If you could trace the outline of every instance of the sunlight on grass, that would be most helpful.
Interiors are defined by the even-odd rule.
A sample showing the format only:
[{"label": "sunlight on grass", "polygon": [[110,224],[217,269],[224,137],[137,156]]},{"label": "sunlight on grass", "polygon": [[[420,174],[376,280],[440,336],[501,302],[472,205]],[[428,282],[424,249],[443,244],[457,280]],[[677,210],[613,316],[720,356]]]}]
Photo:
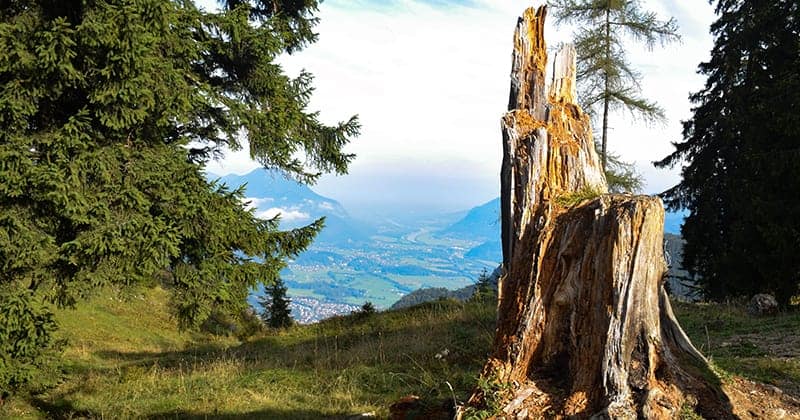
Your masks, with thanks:
[{"label": "sunlight on grass", "polygon": [[[166,311],[167,292],[156,288],[133,300],[95,299],[73,311],[59,312],[65,336],[72,342],[65,352],[70,377],[62,385],[32,399],[29,406],[16,401],[14,411],[62,417],[77,416],[120,418],[146,416],[235,415],[256,418],[306,418],[374,412],[380,416],[388,415],[388,406],[400,397],[412,393],[442,399],[453,399],[445,381],[452,384],[460,400],[467,398],[488,351],[494,328],[494,304],[435,302],[400,311],[389,311],[367,316],[337,317],[317,324],[296,327],[244,343],[197,334],[180,333]],[[438,359],[434,356],[446,348],[448,357]]]},{"label": "sunlight on grass", "polygon": [[770,317],[752,317],[747,314],[743,304],[699,304],[675,303],[676,316],[694,344],[707,356],[713,359],[715,366],[729,374],[733,374],[757,381],[776,385],[790,393],[800,396],[800,312],[794,311]]},{"label": "sunlight on grass", "polygon": [[[432,402],[454,399],[446,383],[452,384],[457,401],[463,402],[474,387],[494,334],[495,306],[493,301],[465,303],[438,301],[403,310],[381,312],[368,316],[338,317],[307,326],[299,326],[244,342],[194,333],[179,332],[167,309],[167,292],[153,288],[129,299],[99,297],[73,311],[60,311],[57,316],[70,343],[65,352],[68,377],[60,386],[28,399],[14,398],[0,409],[0,417],[27,418],[67,417],[125,418],[134,417],[181,417],[227,415],[239,418],[315,418],[373,412],[380,417],[387,417],[389,405],[407,394],[420,395]],[[800,394],[800,361],[795,353],[799,342],[800,313],[786,314],[771,318],[750,318],[737,305],[675,304],[676,315],[695,344],[712,359],[718,376],[728,378],[733,374],[777,385],[789,392]],[[435,358],[447,348],[446,357]]]}]

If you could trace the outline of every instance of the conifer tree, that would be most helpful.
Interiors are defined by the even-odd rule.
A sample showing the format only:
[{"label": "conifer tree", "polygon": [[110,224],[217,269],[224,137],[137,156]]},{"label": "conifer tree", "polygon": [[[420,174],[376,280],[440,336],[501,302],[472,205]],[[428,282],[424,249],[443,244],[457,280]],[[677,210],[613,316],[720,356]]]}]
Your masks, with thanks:
[{"label": "conifer tree", "polygon": [[639,81],[641,76],[628,62],[622,42],[626,36],[637,41],[643,41],[650,49],[657,43],[665,43],[679,39],[676,20],[660,21],[655,13],[643,10],[639,0],[551,0],[550,4],[555,10],[556,23],[576,24],[575,42],[578,71],[577,76],[581,105],[593,116],[602,115],[600,151],[603,168],[607,168],[608,158],[607,143],[610,111],[621,108],[625,109],[648,120],[664,120],[664,112],[656,103],[641,97]]},{"label": "conifer tree", "polygon": [[371,301],[366,301],[360,308],[360,314],[366,316],[373,315],[376,311],[376,309],[374,305]]},{"label": "conifer tree", "polygon": [[488,272],[486,268],[483,268],[476,281],[474,291],[471,300],[482,301],[488,297],[493,295],[492,287],[490,283],[491,279]]},{"label": "conifer tree", "polygon": [[310,74],[288,77],[274,60],[281,54],[297,52],[314,40],[316,0],[228,0],[219,12],[200,11],[191,0],[116,0],[43,2],[23,0],[0,3],[0,392],[11,391],[31,378],[50,344],[55,325],[50,308],[54,305],[68,306],[104,287],[128,287],[161,278],[172,295],[172,308],[183,327],[197,326],[214,310],[241,311],[248,293],[255,286],[276,281],[286,259],[303,250],[323,226],[323,219],[293,231],[278,231],[278,220],[261,220],[243,206],[243,192],[206,180],[203,166],[225,146],[237,151],[247,143],[251,156],[265,167],[311,183],[323,172],[344,173],[353,156],[341,150],[359,128],[356,118],[331,126],[319,122],[317,114],[306,109],[312,91]]},{"label": "conifer tree", "polygon": [[[643,179],[640,173],[637,172],[633,163],[624,161],[619,155],[609,151],[606,155],[607,161],[604,168],[604,172],[609,191],[613,193],[635,193],[640,192],[643,186]],[[596,149],[600,154],[599,145],[596,143]]]},{"label": "conifer tree", "polygon": [[265,286],[263,295],[259,297],[259,303],[262,308],[261,316],[262,320],[268,327],[276,329],[286,328],[292,325],[293,321],[291,317],[290,300],[287,296],[287,289],[282,279],[278,278],[273,284]]},{"label": "conifer tree", "polygon": [[694,105],[692,118],[684,122],[682,142],[674,143],[675,151],[655,165],[662,167],[682,164],[682,181],[662,194],[671,209],[687,208],[690,212],[681,230],[684,239],[683,264],[691,273],[700,275],[698,280],[707,297],[715,299],[765,292],[773,293],[783,306],[797,293],[800,280],[800,191],[800,119],[797,110],[800,106],[800,7],[796,0],[755,1],[751,0],[717,0],[716,5],[717,20],[711,28],[715,41],[710,60],[699,65],[699,72],[707,77],[705,87],[690,97]]}]

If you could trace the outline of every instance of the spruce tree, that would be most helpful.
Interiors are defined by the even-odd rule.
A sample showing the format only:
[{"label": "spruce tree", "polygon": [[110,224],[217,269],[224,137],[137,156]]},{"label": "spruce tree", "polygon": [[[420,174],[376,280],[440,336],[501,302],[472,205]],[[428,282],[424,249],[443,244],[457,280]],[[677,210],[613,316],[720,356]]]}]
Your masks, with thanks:
[{"label": "spruce tree", "polygon": [[247,142],[251,156],[265,167],[311,183],[323,172],[344,173],[353,156],[341,150],[359,128],[356,118],[332,126],[323,124],[307,106],[312,91],[310,74],[288,77],[274,60],[281,54],[297,52],[313,40],[317,0],[229,0],[218,13],[199,10],[191,0],[116,0],[43,2],[24,0],[0,3],[0,392],[10,391],[29,380],[50,344],[54,325],[51,306],[68,306],[103,288],[134,286],[160,278],[171,293],[173,310],[182,327],[198,326],[214,309],[236,313],[246,306],[245,298],[254,286],[275,282],[287,258],[304,250],[323,226],[323,219],[293,231],[278,231],[278,220],[261,220],[243,206],[243,191],[205,180],[204,165],[225,146],[237,151]]},{"label": "spruce tree", "polygon": [[707,297],[715,299],[765,292],[773,293],[781,304],[786,305],[797,291],[800,279],[800,195],[800,117],[797,112],[800,102],[800,12],[797,0],[756,1],[752,0],[719,0],[716,4],[717,21],[711,27],[715,40],[710,60],[699,66],[699,72],[707,77],[705,87],[690,97],[694,105],[692,118],[684,122],[682,142],[674,143],[675,151],[655,165],[662,167],[682,164],[682,181],[662,194],[671,209],[689,209],[689,214],[682,228],[682,235],[686,243],[683,254],[683,267],[701,276],[698,280]]},{"label": "spruce tree", "polygon": [[551,0],[550,5],[555,8],[556,23],[576,24],[575,43],[577,54],[577,80],[580,91],[579,96],[581,105],[593,116],[602,115],[600,151],[603,168],[607,168],[609,154],[607,148],[609,111],[621,108],[650,120],[664,120],[664,111],[655,103],[640,96],[640,74],[629,65],[622,42],[626,36],[637,41],[643,41],[650,49],[657,43],[665,43],[679,39],[676,20],[660,21],[655,13],[643,10],[639,0]]},{"label": "spruce tree", "polygon": [[490,283],[491,279],[489,274],[486,268],[483,268],[477,279],[475,284],[475,288],[473,294],[470,299],[474,301],[482,301],[490,297],[494,294]]},{"label": "spruce tree", "polygon": [[282,279],[279,278],[272,284],[265,286],[263,295],[259,297],[259,303],[262,308],[261,319],[268,327],[276,329],[286,328],[292,325],[291,311],[290,306],[291,301],[287,296],[287,289]]}]

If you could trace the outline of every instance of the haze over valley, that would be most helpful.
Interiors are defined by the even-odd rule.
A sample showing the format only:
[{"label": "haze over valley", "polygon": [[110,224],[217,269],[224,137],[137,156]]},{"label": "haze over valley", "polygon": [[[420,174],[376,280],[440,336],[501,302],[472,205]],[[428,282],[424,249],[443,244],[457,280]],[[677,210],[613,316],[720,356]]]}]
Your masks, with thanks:
[{"label": "haze over valley", "polygon": [[[291,229],[306,225],[321,217],[326,217],[325,227],[308,250],[302,253],[281,272],[292,299],[293,316],[300,322],[306,323],[353,311],[369,300],[379,309],[388,308],[402,297],[421,288],[457,289],[473,284],[484,269],[491,273],[502,260],[499,219],[499,198],[476,204],[474,208],[447,212],[426,211],[422,216],[401,209],[392,214],[375,215],[368,220],[354,216],[334,198],[320,195],[307,186],[260,168],[243,175],[228,175],[219,179],[232,188],[245,185],[245,195],[257,216],[267,219],[280,215],[282,229]],[[678,233],[683,214],[667,214],[666,232]],[[250,297],[253,304],[262,291],[258,290]]]}]

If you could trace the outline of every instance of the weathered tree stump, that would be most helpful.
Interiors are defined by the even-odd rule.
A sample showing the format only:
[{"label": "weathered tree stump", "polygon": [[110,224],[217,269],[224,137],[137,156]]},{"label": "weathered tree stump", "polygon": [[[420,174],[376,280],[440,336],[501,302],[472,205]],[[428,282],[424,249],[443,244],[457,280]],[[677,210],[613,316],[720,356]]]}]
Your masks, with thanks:
[{"label": "weathered tree stump", "polygon": [[482,373],[482,382],[501,385],[476,389],[468,405],[479,407],[489,405],[501,408],[500,417],[521,418],[594,417],[620,419],[650,418],[673,419],[692,411],[708,418],[734,418],[733,405],[703,356],[694,347],[676,321],[663,286],[666,265],[663,254],[663,205],[657,197],[607,194],[606,182],[593,142],[589,118],[575,102],[575,51],[570,45],[562,48],[555,56],[549,94],[545,88],[547,57],[543,33],[546,7],[526,10],[515,31],[509,110],[501,120],[504,152],[501,174],[501,211],[504,274],[500,281],[497,328],[491,355]]}]

